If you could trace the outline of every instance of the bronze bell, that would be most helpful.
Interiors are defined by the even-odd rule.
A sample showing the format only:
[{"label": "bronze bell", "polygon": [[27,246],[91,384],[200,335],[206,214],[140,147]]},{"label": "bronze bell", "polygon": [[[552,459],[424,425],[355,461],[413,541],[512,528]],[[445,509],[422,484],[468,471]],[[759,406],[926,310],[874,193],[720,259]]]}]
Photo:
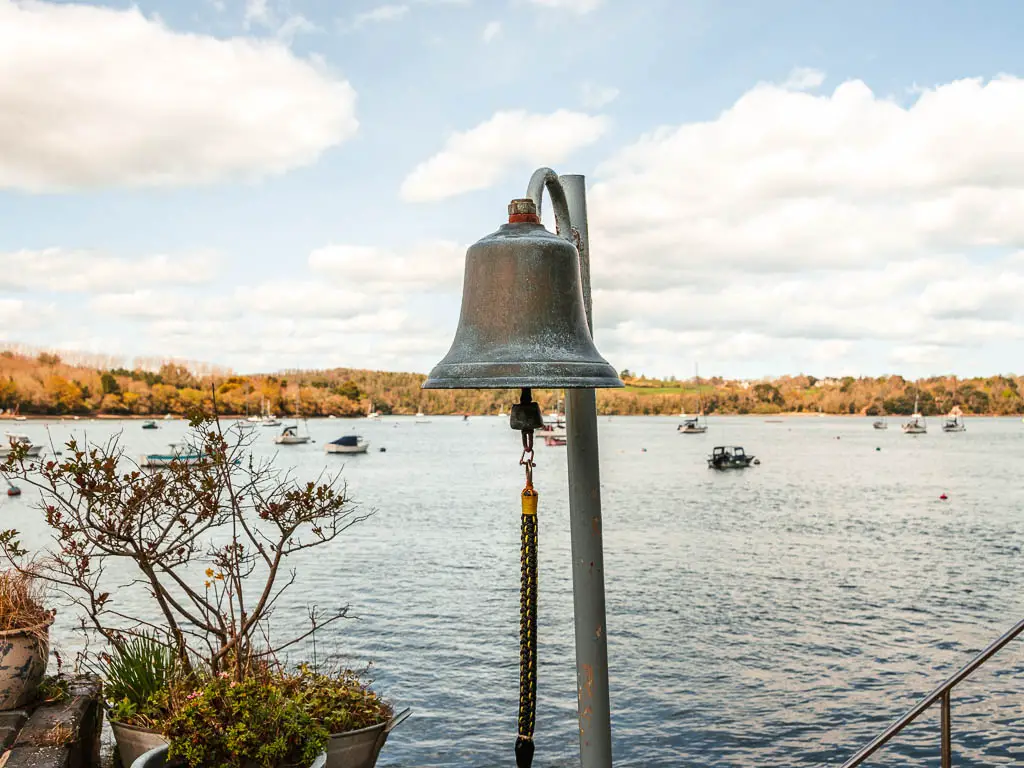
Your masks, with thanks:
[{"label": "bronze bell", "polygon": [[604,388],[625,386],[612,366],[602,358],[594,344],[585,313],[578,251],[573,244],[542,227],[533,200],[513,200],[509,206],[509,222],[471,246],[467,251],[460,320],[452,346],[443,360],[432,370],[423,389]]}]

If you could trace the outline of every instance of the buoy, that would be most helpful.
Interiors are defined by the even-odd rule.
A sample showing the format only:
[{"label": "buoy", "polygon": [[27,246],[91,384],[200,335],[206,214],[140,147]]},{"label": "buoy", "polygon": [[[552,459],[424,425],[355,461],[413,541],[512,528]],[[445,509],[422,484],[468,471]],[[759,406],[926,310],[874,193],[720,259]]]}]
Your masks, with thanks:
[{"label": "buoy", "polygon": [[947,500],[948,498],[948,496],[944,493],[942,493],[939,498],[941,499],[939,500]]},{"label": "buoy", "polygon": [[7,491],[7,495],[12,497],[21,495],[21,489],[15,486],[10,483]]},{"label": "buoy", "polygon": [[876,451],[880,451],[881,449],[880,447],[876,447]]},{"label": "buoy", "polygon": [[379,450],[379,452],[386,452],[386,448],[385,447],[381,447]]},{"label": "buoy", "polygon": [[642,452],[647,452],[647,449],[645,448],[641,448]]}]

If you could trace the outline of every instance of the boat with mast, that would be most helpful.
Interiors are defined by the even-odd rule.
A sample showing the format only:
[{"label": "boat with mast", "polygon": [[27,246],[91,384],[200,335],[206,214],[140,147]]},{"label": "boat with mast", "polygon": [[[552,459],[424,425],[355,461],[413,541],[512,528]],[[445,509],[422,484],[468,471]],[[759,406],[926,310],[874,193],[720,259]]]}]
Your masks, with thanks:
[{"label": "boat with mast", "polygon": [[544,417],[544,424],[542,428],[536,431],[538,436],[543,437],[546,446],[564,446],[567,442],[567,429],[564,410],[564,401],[559,399],[556,403],[556,409]]},{"label": "boat with mast", "polygon": [[954,403],[942,426],[942,432],[957,433],[966,431],[966,426],[963,417],[963,413],[960,405],[956,403],[958,386],[954,377],[954,391],[953,395]]},{"label": "boat with mast", "polygon": [[902,425],[903,432],[907,434],[926,434],[927,428],[925,418],[919,409],[919,392],[915,391],[915,401],[914,412],[909,420]]},{"label": "boat with mast", "polygon": [[684,434],[703,434],[707,432],[707,426],[702,399],[702,395],[698,368],[695,365],[695,377],[697,389],[698,407],[698,412],[696,416],[692,417],[686,417],[684,412],[680,415],[685,419],[677,428],[677,432]]},{"label": "boat with mast", "polygon": [[298,432],[298,421],[301,414],[301,403],[298,394],[296,396],[296,423],[285,427],[279,435],[275,437],[274,442],[280,445],[296,445],[309,443],[312,440],[308,430],[308,421],[303,420],[306,426],[305,434],[301,435]]}]

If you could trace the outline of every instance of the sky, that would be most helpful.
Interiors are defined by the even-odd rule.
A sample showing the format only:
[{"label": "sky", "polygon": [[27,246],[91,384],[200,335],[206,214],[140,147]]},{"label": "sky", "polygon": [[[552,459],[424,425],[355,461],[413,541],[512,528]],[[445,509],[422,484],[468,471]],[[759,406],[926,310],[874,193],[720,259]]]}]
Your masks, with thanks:
[{"label": "sky", "polygon": [[985,375],[1024,371],[1024,53],[1018,44],[1024,5],[1014,0],[823,3],[818,0],[662,0],[194,0],[81,3],[0,0],[0,343],[108,354],[202,360],[245,372],[344,367],[427,372],[448,350],[458,319],[465,248],[498,227],[538,166],[587,176],[596,346],[614,367],[658,376],[703,374],[747,378],[805,372],[823,375]]}]

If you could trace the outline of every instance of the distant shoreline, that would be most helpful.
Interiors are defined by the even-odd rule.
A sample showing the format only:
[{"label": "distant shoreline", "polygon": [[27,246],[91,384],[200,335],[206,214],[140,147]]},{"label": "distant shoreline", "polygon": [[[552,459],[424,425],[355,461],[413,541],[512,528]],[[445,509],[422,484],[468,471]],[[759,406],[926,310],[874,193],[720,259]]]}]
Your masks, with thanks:
[{"label": "distant shoreline", "polygon": [[[0,423],[22,423],[42,421],[167,421],[164,414],[156,415],[83,414],[69,415],[24,414],[19,418],[0,414]],[[858,414],[836,413],[788,412],[775,414],[762,414],[714,413],[707,416],[711,419],[734,418],[768,420],[828,418],[857,419],[877,419],[883,417]],[[355,416],[313,416],[309,417],[281,416],[276,417],[279,421],[314,420],[365,421],[365,415]],[[694,414],[683,416],[676,414],[632,414],[606,413],[598,417],[634,418],[653,417],[668,419],[692,418]],[[1021,419],[1023,414],[971,413],[964,414],[962,418],[990,418]],[[457,418],[467,415],[471,418],[493,418],[500,414],[472,414],[454,413],[450,414],[428,414],[426,418]],[[414,418],[417,414],[409,413],[381,414],[381,418]],[[224,421],[245,421],[248,416],[223,414],[219,417]],[[909,418],[911,414],[886,414],[886,418],[896,419]],[[947,414],[926,414],[924,418],[944,418]],[[188,420],[185,415],[173,415],[172,421]]]}]

